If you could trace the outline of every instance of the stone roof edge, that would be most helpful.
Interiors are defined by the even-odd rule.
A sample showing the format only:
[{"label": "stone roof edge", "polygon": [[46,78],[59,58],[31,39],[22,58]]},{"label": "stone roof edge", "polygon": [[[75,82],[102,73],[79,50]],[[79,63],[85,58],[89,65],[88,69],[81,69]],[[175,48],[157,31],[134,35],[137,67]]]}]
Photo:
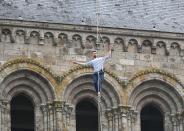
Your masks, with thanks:
[{"label": "stone roof edge", "polygon": [[[75,31],[85,32],[96,33],[96,26],[90,25],[78,25],[62,23],[41,22],[35,21],[16,20],[13,19],[0,19],[0,26],[4,26],[19,27],[29,28],[44,29],[50,29],[57,30],[70,31],[74,32]],[[184,33],[176,32],[166,32],[162,31],[146,30],[131,29],[123,28],[105,27],[99,27],[99,31],[101,34],[116,35],[133,36],[146,37],[171,39],[180,40],[184,40]]]}]

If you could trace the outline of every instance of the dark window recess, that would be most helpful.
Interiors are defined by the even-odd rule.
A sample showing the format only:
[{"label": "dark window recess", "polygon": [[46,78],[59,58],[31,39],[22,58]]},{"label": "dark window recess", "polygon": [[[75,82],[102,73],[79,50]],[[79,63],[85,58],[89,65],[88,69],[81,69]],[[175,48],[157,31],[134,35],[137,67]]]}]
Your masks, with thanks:
[{"label": "dark window recess", "polygon": [[76,109],[76,131],[98,131],[98,111],[96,106],[91,102],[87,100],[83,101],[82,101],[77,104]]},{"label": "dark window recess", "polygon": [[34,131],[34,107],[31,101],[28,97],[23,94],[21,94],[16,96],[12,99],[11,104],[11,131]]},{"label": "dark window recess", "polygon": [[141,131],[164,131],[163,128],[163,118],[162,114],[155,106],[151,105],[148,105],[144,107],[141,112]]}]

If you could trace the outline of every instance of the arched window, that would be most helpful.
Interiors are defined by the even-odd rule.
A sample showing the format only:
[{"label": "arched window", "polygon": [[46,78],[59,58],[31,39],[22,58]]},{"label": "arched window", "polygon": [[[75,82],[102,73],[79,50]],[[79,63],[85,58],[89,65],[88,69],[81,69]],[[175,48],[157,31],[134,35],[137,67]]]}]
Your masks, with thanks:
[{"label": "arched window", "polygon": [[84,101],[79,102],[76,107],[76,131],[98,131],[98,112],[97,108],[91,101],[87,100],[82,100]]},{"label": "arched window", "polygon": [[11,100],[11,131],[34,131],[34,107],[31,100],[25,95],[24,94],[20,94],[16,96]]},{"label": "arched window", "polygon": [[141,114],[141,131],[164,131],[163,126],[163,116],[159,109],[157,109],[154,105],[150,104],[148,105],[147,105],[142,109]]}]

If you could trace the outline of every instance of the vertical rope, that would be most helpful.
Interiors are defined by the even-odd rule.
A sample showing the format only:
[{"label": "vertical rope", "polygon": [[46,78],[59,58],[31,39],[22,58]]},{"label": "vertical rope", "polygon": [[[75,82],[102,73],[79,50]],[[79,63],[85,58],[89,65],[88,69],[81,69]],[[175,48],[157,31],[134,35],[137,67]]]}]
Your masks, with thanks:
[{"label": "vertical rope", "polygon": [[[100,78],[99,71],[98,73],[98,82],[97,80],[98,84],[98,130],[101,131],[102,131],[101,116],[101,93],[100,90],[101,92],[100,85],[100,81],[101,83]],[[99,40],[99,14],[100,16],[99,9],[99,0],[96,0],[96,43],[97,41],[96,45],[99,46],[99,42],[98,44]],[[98,46],[97,49],[99,48]]]},{"label": "vertical rope", "polygon": [[99,21],[100,17],[99,4],[99,0],[96,0],[96,45],[98,50],[100,45],[99,44],[100,39],[99,38]]},{"label": "vertical rope", "polygon": [[101,116],[101,91],[100,86],[101,82],[100,84],[101,80],[100,82],[100,76],[98,71],[98,125],[99,131],[102,131]]}]

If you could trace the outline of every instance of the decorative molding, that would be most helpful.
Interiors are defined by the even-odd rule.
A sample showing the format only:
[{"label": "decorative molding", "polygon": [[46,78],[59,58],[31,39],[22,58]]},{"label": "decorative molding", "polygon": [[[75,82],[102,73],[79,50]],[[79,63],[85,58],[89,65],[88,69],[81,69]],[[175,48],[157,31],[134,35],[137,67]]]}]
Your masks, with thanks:
[{"label": "decorative molding", "polygon": [[136,79],[142,76],[153,73],[159,74],[170,78],[178,83],[182,86],[183,86],[181,82],[175,75],[160,69],[153,67],[151,67],[151,68],[143,70],[140,71],[133,76],[128,82],[128,84],[130,84]]},{"label": "decorative molding", "polygon": [[[45,66],[39,62],[33,59],[23,57],[19,57],[19,58],[14,59],[7,62],[0,67],[0,72],[9,67],[13,65],[27,63],[27,64],[31,64],[37,66],[52,76],[57,82],[57,83],[61,83],[63,79],[67,77],[70,74],[77,71],[85,69],[92,69],[91,67],[87,66],[76,66],[72,67],[69,71],[65,72],[61,75],[58,75],[54,73],[51,69]],[[130,84],[136,79],[144,75],[150,74],[153,73],[160,74],[164,76],[166,76],[170,78],[175,81],[181,85],[182,85],[181,81],[173,74],[167,72],[163,70],[153,67],[150,68],[145,70],[142,70],[135,74],[127,83],[119,78],[118,75],[107,69],[104,69],[105,72],[116,80],[123,88]]]},{"label": "decorative molding", "polygon": [[[93,69],[89,66],[76,66],[74,67],[67,72],[62,75],[63,77],[63,79],[69,75],[69,74],[74,72],[77,71],[84,69]],[[114,73],[107,69],[104,69],[104,73],[105,72],[112,77],[123,87],[125,86],[125,81],[120,80],[120,78]]]},{"label": "decorative molding", "polygon": [[20,57],[15,59],[14,59],[7,62],[0,67],[0,72],[6,68],[15,64],[25,63],[30,64],[36,65],[37,66],[41,68],[57,79],[57,76],[49,69],[51,68],[46,67],[37,61],[33,59]]}]

